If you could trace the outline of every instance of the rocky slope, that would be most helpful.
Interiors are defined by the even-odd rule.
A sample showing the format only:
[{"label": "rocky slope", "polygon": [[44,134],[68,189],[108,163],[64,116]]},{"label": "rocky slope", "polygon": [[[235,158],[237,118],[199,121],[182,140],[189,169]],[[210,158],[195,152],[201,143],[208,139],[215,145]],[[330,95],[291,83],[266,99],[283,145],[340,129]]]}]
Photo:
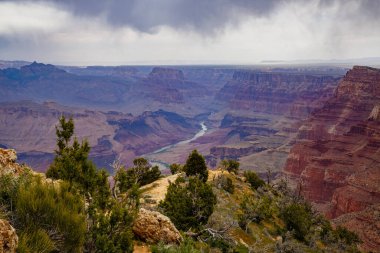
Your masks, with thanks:
[{"label": "rocky slope", "polygon": [[62,106],[55,103],[48,103],[40,104],[24,101],[17,103],[2,103],[0,107],[0,143],[3,147],[14,148],[18,150],[20,160],[29,164],[36,169],[44,171],[51,162],[56,144],[55,127],[61,115],[73,116],[75,125],[75,132],[79,139],[87,138],[92,148],[90,155],[98,166],[109,168],[109,164],[117,157],[128,164],[135,157],[189,137],[197,131],[199,127],[194,121],[174,113],[164,111],[146,112],[138,116],[116,112],[103,112]]},{"label": "rocky slope", "polygon": [[[313,112],[311,117],[300,127],[297,142],[292,149],[284,170],[286,174],[298,180],[300,184],[299,190],[306,198],[320,204],[321,208],[332,218],[338,217],[344,214],[350,213],[367,212],[366,219],[369,223],[377,224],[368,229],[369,233],[380,234],[380,227],[372,214],[377,213],[366,211],[374,205],[380,203],[380,125],[379,116],[380,94],[380,70],[367,67],[356,66],[348,72],[337,88],[333,97],[320,109]],[[365,243],[365,247],[372,250],[380,248],[379,237],[374,241],[369,242],[359,223],[351,222],[342,222],[352,229],[358,231]],[[363,216],[359,214],[354,216],[358,219]]]}]

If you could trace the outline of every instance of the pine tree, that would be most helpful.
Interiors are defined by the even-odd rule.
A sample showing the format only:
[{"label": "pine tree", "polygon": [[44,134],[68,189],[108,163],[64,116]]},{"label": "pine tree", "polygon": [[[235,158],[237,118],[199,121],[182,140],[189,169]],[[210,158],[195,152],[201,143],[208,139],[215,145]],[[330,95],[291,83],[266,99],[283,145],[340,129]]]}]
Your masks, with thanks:
[{"label": "pine tree", "polygon": [[193,150],[191,154],[189,155],[185,165],[184,166],[184,172],[185,172],[187,176],[197,176],[204,182],[206,182],[208,178],[208,171],[204,157],[200,154],[199,154],[197,150]]},{"label": "pine tree", "polygon": [[74,123],[72,118],[66,120],[65,116],[61,116],[59,120],[59,124],[56,128],[57,142],[57,150],[55,150],[56,155],[46,174],[46,177],[65,180],[69,182],[71,187],[76,183],[83,191],[92,193],[94,191],[96,184],[97,174],[95,165],[88,159],[90,148],[87,140],[83,140],[81,144],[76,137],[72,138],[74,134]]}]

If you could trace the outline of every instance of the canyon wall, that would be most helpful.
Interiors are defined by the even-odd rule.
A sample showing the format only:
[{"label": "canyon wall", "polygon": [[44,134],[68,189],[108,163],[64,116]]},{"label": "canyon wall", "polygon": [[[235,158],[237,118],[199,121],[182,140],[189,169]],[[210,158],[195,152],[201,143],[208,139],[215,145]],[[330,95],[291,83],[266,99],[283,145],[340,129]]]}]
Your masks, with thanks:
[{"label": "canyon wall", "polygon": [[[380,249],[380,236],[374,237],[373,234],[380,235],[380,227],[376,215],[375,206],[380,203],[380,103],[380,70],[368,67],[355,66],[344,77],[335,91],[334,96],[327,101],[323,107],[314,111],[309,118],[299,129],[297,141],[291,150],[284,170],[287,175],[299,182],[299,192],[308,199],[315,202],[331,219],[350,214],[351,219],[337,218],[337,224],[345,225],[359,233],[360,237],[364,242],[364,248],[368,250]],[[366,217],[367,222],[354,221]]]},{"label": "canyon wall", "polygon": [[302,118],[307,116],[314,109],[322,105],[324,101],[330,97],[340,77],[325,75],[314,75],[298,73],[288,73],[252,71],[235,71],[232,78],[221,90],[216,97],[219,101],[226,102],[232,109],[245,110],[251,110],[257,112],[276,114],[286,114],[291,117]]}]

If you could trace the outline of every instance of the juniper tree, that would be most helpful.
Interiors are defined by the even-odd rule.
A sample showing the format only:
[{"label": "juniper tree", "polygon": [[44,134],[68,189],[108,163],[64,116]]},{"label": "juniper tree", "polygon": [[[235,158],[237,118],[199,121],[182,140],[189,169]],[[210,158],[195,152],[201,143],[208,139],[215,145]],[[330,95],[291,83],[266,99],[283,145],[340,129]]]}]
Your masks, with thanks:
[{"label": "juniper tree", "polygon": [[184,178],[178,177],[175,183],[170,183],[164,201],[160,203],[160,207],[163,208],[164,212],[173,222],[176,226],[178,228],[185,231],[191,228],[199,229],[203,225],[207,223],[208,219],[213,212],[217,200],[215,195],[212,190],[212,187],[197,177],[190,177],[187,183]]}]

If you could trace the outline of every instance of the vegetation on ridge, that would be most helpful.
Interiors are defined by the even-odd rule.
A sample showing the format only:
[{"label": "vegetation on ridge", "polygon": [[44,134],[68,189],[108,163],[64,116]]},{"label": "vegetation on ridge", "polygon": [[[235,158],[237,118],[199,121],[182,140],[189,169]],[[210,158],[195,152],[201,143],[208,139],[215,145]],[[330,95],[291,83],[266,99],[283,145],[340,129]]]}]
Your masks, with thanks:
[{"label": "vegetation on ridge", "polygon": [[[270,184],[263,181],[256,173],[247,171],[243,173],[239,170],[239,162],[230,160],[222,162],[223,170],[208,171],[203,156],[194,150],[189,156],[184,167],[178,164],[172,167],[172,173],[185,172],[177,175],[176,181],[169,184],[164,200],[155,208],[168,216],[185,237],[184,241],[179,245],[168,245],[159,244],[151,246],[152,252],[359,252],[356,245],[359,241],[358,236],[342,227],[332,228],[330,222],[320,215],[303,199],[291,191],[284,180]],[[157,167],[152,167],[145,158],[135,158],[133,167],[127,169],[118,162],[114,163],[115,173],[114,184],[111,190],[108,173],[104,170],[98,170],[88,158],[90,148],[86,140],[80,142],[74,137],[74,122],[61,117],[56,131],[57,137],[57,145],[56,156],[46,175],[56,180],[51,180],[27,170],[17,177],[8,174],[0,176],[0,213],[9,220],[16,229],[20,240],[18,252],[132,252],[134,236],[131,229],[140,205],[140,186],[154,182],[162,175]]]}]

